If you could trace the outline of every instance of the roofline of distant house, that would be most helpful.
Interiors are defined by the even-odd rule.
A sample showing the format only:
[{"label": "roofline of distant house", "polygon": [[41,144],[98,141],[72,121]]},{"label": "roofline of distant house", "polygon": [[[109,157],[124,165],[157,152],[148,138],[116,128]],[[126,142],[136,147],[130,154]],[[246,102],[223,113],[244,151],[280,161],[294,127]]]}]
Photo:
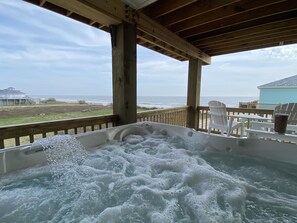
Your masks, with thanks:
[{"label": "roofline of distant house", "polygon": [[259,86],[256,88],[261,89],[265,89],[263,88],[268,89],[283,88],[297,88],[297,86]]}]

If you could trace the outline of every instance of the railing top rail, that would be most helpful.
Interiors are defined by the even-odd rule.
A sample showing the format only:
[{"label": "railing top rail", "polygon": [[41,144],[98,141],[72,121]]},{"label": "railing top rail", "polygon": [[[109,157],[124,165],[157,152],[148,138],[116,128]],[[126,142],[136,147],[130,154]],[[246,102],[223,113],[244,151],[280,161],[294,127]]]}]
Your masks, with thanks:
[{"label": "railing top rail", "polygon": [[137,113],[137,117],[147,116],[150,115],[163,114],[175,112],[188,110],[189,106],[181,106],[183,107],[179,107],[164,109],[158,109],[146,111],[139,112]]},{"label": "railing top rail", "polygon": [[[275,110],[267,109],[259,109],[243,108],[236,108],[228,107],[226,108],[228,112],[233,112],[250,113],[267,114],[273,114],[273,111]],[[209,107],[207,106],[199,106],[198,105],[197,110],[209,110]]]},{"label": "railing top rail", "polygon": [[52,121],[36,122],[32,123],[20,124],[10,125],[0,126],[0,130],[3,129],[12,128],[16,127],[17,128],[26,127],[34,125],[42,126],[43,125],[49,125],[63,123],[83,122],[92,121],[105,121],[109,120],[111,121],[115,121],[118,119],[118,115],[104,115],[100,116],[92,116],[79,118],[65,119],[56,120]]},{"label": "railing top rail", "polygon": [[91,125],[95,122],[98,124],[102,124],[108,122],[116,122],[119,116],[115,115],[106,115],[104,116],[98,116],[82,118],[68,119],[54,121],[40,122],[25,124],[14,125],[2,126],[0,128],[0,139],[6,139],[10,137],[17,137],[26,136],[29,134],[39,134],[45,132],[57,131],[65,129],[77,128],[81,127],[86,126],[89,124]]}]

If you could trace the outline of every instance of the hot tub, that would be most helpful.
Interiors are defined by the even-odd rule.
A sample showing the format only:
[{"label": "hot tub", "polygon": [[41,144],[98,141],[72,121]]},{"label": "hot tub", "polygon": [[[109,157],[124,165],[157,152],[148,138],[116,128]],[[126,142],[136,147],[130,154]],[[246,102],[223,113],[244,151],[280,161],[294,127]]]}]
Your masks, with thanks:
[{"label": "hot tub", "polygon": [[269,220],[276,222],[297,222],[297,190],[296,145],[255,139],[242,139],[211,135],[181,127],[145,122],[78,135],[75,139],[68,136],[60,136],[30,145],[6,149],[0,152],[0,222],[169,222],[261,222]]}]

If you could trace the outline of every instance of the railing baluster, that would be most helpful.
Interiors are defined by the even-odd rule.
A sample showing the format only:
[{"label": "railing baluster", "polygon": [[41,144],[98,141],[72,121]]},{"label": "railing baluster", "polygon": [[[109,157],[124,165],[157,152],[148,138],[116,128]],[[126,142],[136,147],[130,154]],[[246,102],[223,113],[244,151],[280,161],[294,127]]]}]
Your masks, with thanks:
[{"label": "railing baluster", "polygon": [[29,137],[30,143],[33,143],[34,141],[34,135],[30,134]]},{"label": "railing baluster", "polygon": [[0,149],[6,148],[5,147],[4,140],[2,139],[0,139]]},{"label": "railing baluster", "polygon": [[18,146],[20,145],[20,137],[15,137],[15,145]]}]

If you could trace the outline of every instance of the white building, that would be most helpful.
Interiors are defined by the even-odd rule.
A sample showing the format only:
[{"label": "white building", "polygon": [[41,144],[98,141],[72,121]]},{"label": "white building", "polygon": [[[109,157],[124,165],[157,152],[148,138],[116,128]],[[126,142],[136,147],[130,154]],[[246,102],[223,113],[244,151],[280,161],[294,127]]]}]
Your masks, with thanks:
[{"label": "white building", "polygon": [[1,90],[0,88],[0,106],[8,106],[26,104],[31,104],[32,102],[32,100],[24,93],[11,87],[9,87],[9,88]]}]

